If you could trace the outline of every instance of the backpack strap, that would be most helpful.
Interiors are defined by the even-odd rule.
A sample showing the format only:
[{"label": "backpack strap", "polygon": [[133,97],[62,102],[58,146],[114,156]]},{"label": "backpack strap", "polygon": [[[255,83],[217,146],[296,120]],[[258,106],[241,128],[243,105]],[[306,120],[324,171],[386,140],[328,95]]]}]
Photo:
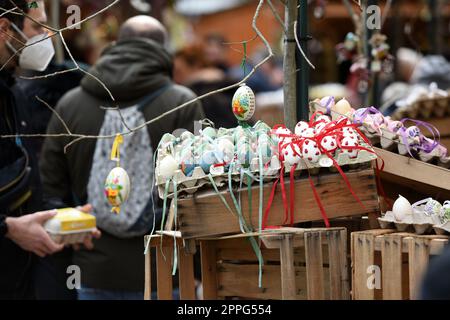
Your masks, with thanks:
[{"label": "backpack strap", "polygon": [[154,101],[160,96],[168,89],[174,85],[171,83],[170,83],[158,89],[147,96],[137,104],[137,109],[142,112],[143,109]]}]

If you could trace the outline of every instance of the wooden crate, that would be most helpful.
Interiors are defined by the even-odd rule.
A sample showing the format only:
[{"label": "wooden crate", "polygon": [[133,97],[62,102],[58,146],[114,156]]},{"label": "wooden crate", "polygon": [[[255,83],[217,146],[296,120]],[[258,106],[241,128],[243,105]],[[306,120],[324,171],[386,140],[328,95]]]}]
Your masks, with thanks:
[{"label": "wooden crate", "polygon": [[[145,255],[145,273],[144,296],[144,300],[151,300],[152,286],[152,272],[156,272],[157,300],[173,300],[173,292],[172,259],[174,251],[174,241],[177,241],[178,263],[178,282],[180,299],[185,300],[196,300],[196,285],[194,275],[194,265],[193,254],[186,249],[185,244],[179,236],[175,238],[171,236],[158,235],[160,236],[145,237],[144,242],[144,248],[150,239],[149,249]],[[152,270],[151,250],[156,251],[156,270]]]},{"label": "wooden crate", "polygon": [[202,272],[203,293],[204,299],[281,299],[285,300],[308,299],[349,299],[349,275],[346,256],[347,249],[345,228],[310,229],[283,228],[276,233],[261,235],[261,248],[264,261],[262,280],[262,288],[258,286],[259,267],[257,258],[249,242],[249,235],[241,235],[204,240],[200,240]]},{"label": "wooden crate", "polygon": [[[354,190],[366,208],[361,207],[351,195],[342,178],[339,174],[330,173],[313,176],[313,180],[329,219],[351,216],[360,216],[380,212],[374,172],[372,169],[357,171],[351,171],[346,174]],[[178,227],[184,239],[197,238],[240,233],[240,229],[238,219],[228,211],[219,196],[212,191],[208,191],[178,200]],[[322,217],[307,178],[303,177],[295,180],[295,197],[296,207],[294,215],[294,223],[313,221],[321,221]],[[246,187],[242,192],[241,196],[242,210],[245,220],[254,226],[258,226],[258,209],[259,189],[256,185],[252,190],[253,205],[251,214],[248,205],[248,195]],[[283,203],[279,185],[273,202],[268,221],[268,225],[282,225],[284,214]],[[273,185],[273,183],[264,185],[264,209],[267,204]],[[232,208],[232,202],[228,191],[222,191],[223,195]],[[289,190],[289,178],[286,182],[286,190]],[[174,220],[170,216],[169,221]]]},{"label": "wooden crate", "polygon": [[[448,237],[432,235],[419,235],[408,233],[399,233],[395,230],[386,230],[380,229],[352,233],[351,255],[352,259],[352,298],[356,300],[403,300],[414,299],[418,297],[418,292],[421,281],[431,256],[438,255],[448,242]],[[368,285],[368,280],[374,270],[367,269],[373,266],[378,267],[381,272],[381,287],[372,289]]]}]

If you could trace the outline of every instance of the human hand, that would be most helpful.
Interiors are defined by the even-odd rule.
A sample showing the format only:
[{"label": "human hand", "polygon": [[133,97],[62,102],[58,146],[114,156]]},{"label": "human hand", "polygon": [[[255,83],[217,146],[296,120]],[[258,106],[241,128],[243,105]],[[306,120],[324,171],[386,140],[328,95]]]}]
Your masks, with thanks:
[{"label": "human hand", "polygon": [[8,227],[8,232],[5,236],[10,239],[23,249],[23,250],[32,252],[41,257],[53,254],[63,249],[64,245],[55,243],[44,229],[43,224],[48,220],[52,218],[57,214],[56,210],[40,212],[23,216],[18,218],[13,218],[9,217],[5,220]]},{"label": "human hand", "polygon": [[[84,238],[83,243],[84,247],[89,250],[91,250],[94,248],[93,239],[99,239],[101,236],[101,232],[97,228],[94,230],[88,235]],[[78,207],[77,206],[77,210],[79,210],[85,213],[91,213],[93,209],[91,204],[87,204],[86,205]],[[81,249],[79,244],[75,244],[71,247],[73,247],[73,249],[77,251]]]}]

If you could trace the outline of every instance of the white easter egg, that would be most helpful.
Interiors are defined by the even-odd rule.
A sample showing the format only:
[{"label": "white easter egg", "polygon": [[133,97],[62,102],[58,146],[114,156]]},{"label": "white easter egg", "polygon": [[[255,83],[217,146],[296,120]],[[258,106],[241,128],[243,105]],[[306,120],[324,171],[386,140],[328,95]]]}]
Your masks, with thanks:
[{"label": "white easter egg", "polygon": [[392,211],[394,216],[397,221],[403,221],[408,215],[412,215],[413,213],[413,209],[411,203],[405,198],[400,195],[399,196],[399,197],[395,202],[393,206],[393,210]]},{"label": "white easter egg", "polygon": [[302,155],[304,159],[310,161],[308,162],[314,163],[318,162],[319,159],[321,155],[321,153],[316,142],[312,140],[305,140],[302,147]]},{"label": "white easter egg", "polygon": [[316,120],[316,122],[321,122],[330,123],[331,121],[330,117],[326,115],[323,115],[319,116]]},{"label": "white easter egg", "polygon": [[344,98],[342,99],[336,103],[333,109],[335,112],[341,115],[345,115],[351,111],[352,109],[352,108],[349,102]]},{"label": "white easter egg", "polygon": [[307,129],[309,128],[309,123],[304,121],[299,121],[301,122],[298,122],[295,128],[295,134],[299,136],[302,136],[303,132]]},{"label": "white easter egg", "polygon": [[316,133],[320,133],[327,125],[329,123],[322,122],[320,122],[316,124],[314,128],[314,129]]},{"label": "white easter egg", "polygon": [[179,166],[175,158],[170,155],[168,155],[162,159],[159,165],[159,174],[165,178],[168,179],[172,178]]},{"label": "white easter egg", "polygon": [[296,144],[288,144],[282,151],[285,162],[292,166],[293,165],[298,164],[301,160],[301,152],[300,147]]},{"label": "white easter egg", "polygon": [[122,204],[128,199],[130,191],[130,181],[129,177],[127,173],[122,167],[117,167],[112,169],[108,175],[105,182],[104,191],[109,203],[114,207],[118,207]]}]

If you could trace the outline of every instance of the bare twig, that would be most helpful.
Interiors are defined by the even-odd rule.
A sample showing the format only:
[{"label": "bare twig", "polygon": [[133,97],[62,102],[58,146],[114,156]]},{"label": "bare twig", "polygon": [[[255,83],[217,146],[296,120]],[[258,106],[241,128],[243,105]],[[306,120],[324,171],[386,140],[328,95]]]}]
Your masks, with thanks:
[{"label": "bare twig", "polygon": [[72,134],[70,130],[67,125],[56,110],[50,106],[47,102],[41,99],[40,97],[36,96],[35,97],[36,99],[43,104],[49,109],[51,110],[51,111],[58,119],[64,127],[66,131],[69,135],[73,135]]},{"label": "bare twig", "polygon": [[298,38],[297,29],[297,21],[295,21],[294,24],[294,37],[298,48],[301,53],[301,54],[306,61],[310,66],[311,68],[315,69],[315,67],[310,61],[307,57],[302,48]]},{"label": "bare twig", "polygon": [[286,34],[287,31],[286,30],[284,23],[275,7],[272,2],[271,0],[267,0],[267,2],[273,14],[280,25],[284,33]]},{"label": "bare twig", "polygon": [[[241,81],[226,87],[209,92],[184,103],[148,121],[134,128],[130,128],[127,132],[122,132],[121,135],[128,135],[134,132],[142,129],[155,122],[160,120],[169,115],[188,106],[212,95],[238,87],[246,82],[256,71],[256,70],[274,56],[273,52],[269,43],[257,26],[257,21],[261,10],[266,0],[259,0],[259,2],[252,20],[252,27],[256,34],[254,39],[241,42],[240,43],[246,43],[257,38],[261,39],[268,51],[268,55],[252,68],[252,69]],[[86,139],[114,139],[118,133],[103,136],[99,135],[91,135],[75,134],[70,132],[66,133],[46,134],[28,134],[6,135],[0,136],[0,138],[10,138],[21,137],[25,138],[36,137],[49,137],[56,138],[69,137],[76,138],[65,146],[64,150],[66,153],[69,147],[76,143]],[[102,85],[109,94],[112,100],[115,101],[113,96],[110,91],[102,81],[80,67],[73,57],[63,37],[62,32],[70,28],[64,28],[55,31],[60,37],[66,50],[77,68],[72,68],[72,71],[79,70],[89,76],[92,77]],[[121,0],[116,0],[105,8],[92,15],[76,24],[79,25],[84,22],[105,11],[120,1]],[[64,127],[68,130],[68,126],[64,122]],[[52,75],[40,76],[43,77],[48,77]],[[52,107],[52,112],[57,113]],[[62,120],[62,118],[58,115],[58,119]],[[32,79],[40,78],[38,77],[33,77]],[[120,114],[120,108],[117,108],[119,112]]]}]

